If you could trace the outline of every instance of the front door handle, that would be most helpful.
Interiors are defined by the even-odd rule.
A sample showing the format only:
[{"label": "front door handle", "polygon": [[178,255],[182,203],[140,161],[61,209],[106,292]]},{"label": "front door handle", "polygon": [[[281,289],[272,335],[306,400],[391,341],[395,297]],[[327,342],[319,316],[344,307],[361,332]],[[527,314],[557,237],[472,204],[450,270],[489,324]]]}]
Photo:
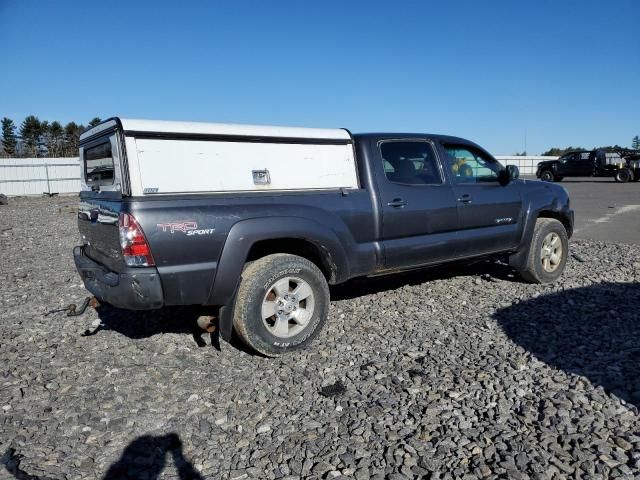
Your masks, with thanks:
[{"label": "front door handle", "polygon": [[472,203],[472,200],[469,194],[464,194],[457,198],[457,201],[461,203],[468,204]]},{"label": "front door handle", "polygon": [[396,208],[404,208],[407,204],[408,203],[400,198],[396,198],[392,200],[392,201],[387,203],[388,206]]}]

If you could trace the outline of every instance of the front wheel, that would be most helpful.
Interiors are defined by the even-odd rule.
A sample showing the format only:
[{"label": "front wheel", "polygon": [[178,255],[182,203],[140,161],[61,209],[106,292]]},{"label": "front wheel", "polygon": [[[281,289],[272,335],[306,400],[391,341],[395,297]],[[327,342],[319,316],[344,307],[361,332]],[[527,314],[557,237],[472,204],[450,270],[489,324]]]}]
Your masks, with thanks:
[{"label": "front wheel", "polygon": [[236,331],[245,343],[254,350],[266,356],[276,356],[289,351],[305,347],[317,336],[326,320],[329,306],[329,289],[324,275],[316,265],[303,257],[287,254],[273,254],[259,259],[247,265],[243,272],[235,304],[233,323]]},{"label": "front wheel", "polygon": [[553,173],[549,170],[544,170],[546,171],[541,172],[540,179],[543,181],[549,182],[553,182],[554,181],[554,177]]},{"label": "front wheel", "polygon": [[532,283],[550,283],[556,281],[562,273],[566,264],[568,252],[568,236],[564,225],[558,220],[546,218],[540,218],[536,222],[529,249],[526,265],[524,269],[520,271],[523,278]]}]

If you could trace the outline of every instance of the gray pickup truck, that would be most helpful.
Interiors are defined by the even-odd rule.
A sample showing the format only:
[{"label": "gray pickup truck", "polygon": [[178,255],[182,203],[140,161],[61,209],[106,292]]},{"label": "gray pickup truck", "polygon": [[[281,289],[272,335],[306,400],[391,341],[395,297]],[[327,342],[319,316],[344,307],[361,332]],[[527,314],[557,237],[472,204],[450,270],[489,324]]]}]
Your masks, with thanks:
[{"label": "gray pickup truck", "polygon": [[502,257],[529,282],[553,282],[564,270],[574,217],[565,188],[553,184],[519,179],[517,167],[503,166],[477,144],[457,137],[425,134],[375,133],[353,134],[343,129],[316,129],[110,119],[86,132],[81,138],[80,155],[83,166],[78,222],[83,244],[74,249],[74,261],[87,289],[101,301],[125,309],[154,309],[174,305],[209,306],[218,318],[221,335],[228,340],[234,330],[248,346],[265,355],[276,355],[303,347],[316,337],[328,316],[329,286],[357,277],[375,276],[467,259]]}]

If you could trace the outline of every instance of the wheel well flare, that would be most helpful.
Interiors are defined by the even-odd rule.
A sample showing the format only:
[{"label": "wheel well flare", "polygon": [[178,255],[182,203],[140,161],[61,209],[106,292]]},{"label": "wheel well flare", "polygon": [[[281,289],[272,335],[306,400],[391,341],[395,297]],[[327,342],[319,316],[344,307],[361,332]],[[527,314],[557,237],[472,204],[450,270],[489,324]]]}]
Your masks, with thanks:
[{"label": "wheel well flare", "polygon": [[571,237],[573,232],[571,223],[568,218],[560,213],[552,211],[547,210],[539,212],[538,218],[550,218],[555,219],[561,222],[565,228],[567,232],[568,237]]},{"label": "wheel well flare", "polygon": [[336,267],[333,262],[329,251],[322,246],[308,240],[296,238],[281,238],[277,239],[262,240],[253,244],[247,255],[247,262],[251,262],[268,255],[279,253],[283,253],[295,255],[305,258],[314,263],[322,272],[329,283],[334,283],[336,275]]}]

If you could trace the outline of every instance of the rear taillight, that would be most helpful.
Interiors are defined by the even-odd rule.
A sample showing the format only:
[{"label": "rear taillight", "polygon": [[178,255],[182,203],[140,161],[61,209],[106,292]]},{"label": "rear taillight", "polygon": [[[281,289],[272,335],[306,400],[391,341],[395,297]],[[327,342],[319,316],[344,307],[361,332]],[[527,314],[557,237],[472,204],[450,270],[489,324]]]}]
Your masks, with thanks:
[{"label": "rear taillight", "polygon": [[151,266],[155,265],[149,245],[140,226],[136,220],[131,214],[125,213],[120,213],[119,220],[119,237],[124,259],[127,266],[138,267]]}]

